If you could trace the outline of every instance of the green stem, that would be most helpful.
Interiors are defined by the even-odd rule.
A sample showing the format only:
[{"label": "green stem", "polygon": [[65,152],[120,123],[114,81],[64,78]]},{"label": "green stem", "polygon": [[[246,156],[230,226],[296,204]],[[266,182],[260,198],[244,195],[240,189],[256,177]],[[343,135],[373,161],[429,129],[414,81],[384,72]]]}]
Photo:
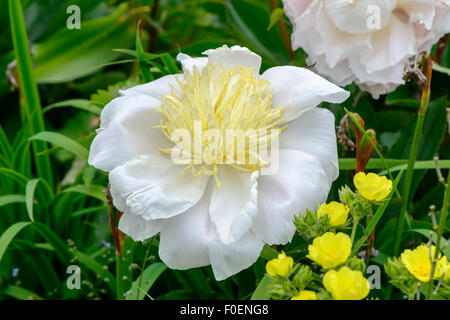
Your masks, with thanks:
[{"label": "green stem", "polygon": [[117,252],[116,253],[116,284],[117,300],[123,300],[124,296],[123,287],[123,268],[122,255]]},{"label": "green stem", "polygon": [[355,218],[353,218],[353,223],[351,235],[351,241],[353,247],[354,240],[356,233],[356,231],[358,223],[358,218],[353,217]]},{"label": "green stem", "polygon": [[419,146],[426,114],[430,100],[430,89],[431,81],[432,63],[431,59],[427,56],[424,69],[427,76],[427,86],[422,90],[421,101],[418,116],[409,157],[405,180],[403,186],[403,191],[404,199],[398,220],[395,240],[394,245],[394,256],[399,255],[401,241],[405,222],[408,208],[411,196],[412,182],[414,174],[414,167],[417,156]]},{"label": "green stem", "polygon": [[[147,262],[151,247],[153,238],[151,238],[150,241],[148,248],[147,248],[143,263],[141,269],[141,273],[139,277],[138,284],[138,289],[141,288],[141,284],[143,279],[143,274],[146,266],[146,262]],[[140,290],[137,290],[136,299],[137,300],[139,300]]]},{"label": "green stem", "polygon": [[448,213],[450,198],[450,172],[448,175],[446,187],[444,195],[443,206],[441,212],[440,220],[438,229],[437,233],[436,248],[432,262],[432,267],[430,276],[430,280],[428,284],[426,298],[428,300],[430,299],[432,290],[434,275],[436,268],[437,261],[440,251],[440,247],[441,241],[446,224],[447,217]]}]

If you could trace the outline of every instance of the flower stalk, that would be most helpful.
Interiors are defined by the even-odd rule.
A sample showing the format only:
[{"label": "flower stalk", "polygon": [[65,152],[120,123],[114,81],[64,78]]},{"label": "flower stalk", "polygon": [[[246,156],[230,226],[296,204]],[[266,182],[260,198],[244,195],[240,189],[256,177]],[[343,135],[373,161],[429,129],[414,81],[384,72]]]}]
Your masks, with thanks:
[{"label": "flower stalk", "polygon": [[424,69],[424,73],[426,76],[427,82],[422,91],[421,99],[416,126],[415,129],[409,158],[405,180],[403,186],[404,201],[403,202],[398,220],[396,236],[394,246],[394,255],[398,255],[399,253],[402,235],[406,218],[408,208],[411,197],[411,186],[414,174],[414,166],[416,160],[426,114],[430,100],[432,71],[432,61],[429,55],[425,56]]},{"label": "flower stalk", "polygon": [[429,300],[431,297],[433,284],[434,274],[435,274],[438,257],[440,250],[440,246],[444,230],[446,225],[446,221],[448,213],[450,198],[450,175],[449,173],[447,180],[444,196],[443,205],[440,218],[439,225],[437,233],[436,248],[434,255],[432,258],[432,266],[430,276],[430,280],[427,287],[426,299]]}]

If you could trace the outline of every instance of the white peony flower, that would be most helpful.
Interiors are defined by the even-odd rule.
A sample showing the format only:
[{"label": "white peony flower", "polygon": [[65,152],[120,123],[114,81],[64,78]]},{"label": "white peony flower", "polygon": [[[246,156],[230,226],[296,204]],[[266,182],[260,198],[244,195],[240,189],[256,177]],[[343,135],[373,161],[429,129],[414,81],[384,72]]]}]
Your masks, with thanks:
[{"label": "white peony flower", "polygon": [[[323,101],[338,103],[348,99],[349,93],[306,69],[290,66],[274,67],[259,75],[261,58],[246,48],[225,46],[204,52],[208,57],[194,58],[179,53],[178,59],[183,65],[183,74],[165,76],[157,80],[122,91],[122,96],[111,101],[102,111],[100,128],[91,146],[89,163],[95,167],[109,172],[110,189],[114,205],[123,213],[118,228],[138,242],[160,233],[159,256],[172,269],[185,269],[211,265],[217,280],[222,280],[252,265],[257,259],[264,244],[285,244],[291,240],[295,231],[293,215],[316,207],[326,199],[331,184],[338,176],[337,149],[333,114],[328,110],[315,107]],[[262,169],[269,164],[260,157],[256,164],[223,164],[226,148],[208,143],[205,136],[195,132],[195,121],[199,122],[202,129],[216,129],[221,134],[227,129],[258,129],[257,142],[275,141],[274,136],[264,133],[271,129],[280,128],[278,170],[270,175],[262,175]],[[173,163],[172,158],[178,140],[172,136],[178,130],[187,131],[200,141],[200,147],[214,151],[215,158],[187,147],[192,163]],[[249,145],[244,142],[244,149],[248,156]]]},{"label": "white peony flower", "polygon": [[294,49],[303,48],[309,56],[307,62],[315,65],[316,71],[341,86],[354,82],[377,98],[382,94],[389,93],[405,82],[402,78],[405,64],[408,57],[425,51],[429,52],[432,46],[443,36],[450,31],[450,0],[287,0],[283,0],[285,11],[293,25],[292,44]]}]

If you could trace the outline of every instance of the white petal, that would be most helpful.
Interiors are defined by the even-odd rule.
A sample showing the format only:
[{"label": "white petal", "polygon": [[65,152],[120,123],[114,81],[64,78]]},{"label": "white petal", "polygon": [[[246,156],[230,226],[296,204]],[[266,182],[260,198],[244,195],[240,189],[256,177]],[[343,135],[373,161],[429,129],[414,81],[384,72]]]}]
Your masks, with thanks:
[{"label": "white petal", "polygon": [[384,70],[391,66],[395,65],[406,58],[416,53],[415,48],[416,41],[413,26],[408,22],[402,22],[395,14],[391,18],[389,26],[373,34],[372,41],[372,50],[362,53],[360,61],[365,65],[368,74],[370,74],[374,72]]},{"label": "white petal", "polygon": [[292,22],[306,10],[309,5],[314,1],[312,0],[305,0],[301,1],[295,0],[282,0],[284,9],[286,14],[291,21]]},{"label": "white petal", "polygon": [[424,25],[426,29],[430,30],[433,24],[433,19],[435,15],[435,0],[399,0],[397,7],[403,9],[408,13],[409,17],[409,21],[413,23],[416,22]]},{"label": "white petal", "polygon": [[160,230],[161,226],[161,220],[146,220],[141,216],[130,213],[125,213],[120,217],[118,228],[123,232],[129,236],[135,241],[143,241],[152,237],[157,234]]},{"label": "white petal", "polygon": [[263,175],[259,178],[258,195],[258,214],[254,219],[252,230],[260,239],[269,244],[284,244],[290,242],[295,232],[295,227],[293,223],[293,216],[296,214],[304,214],[307,209],[313,210],[326,200],[328,194],[331,186],[329,180],[317,159],[302,151],[286,150],[280,150],[280,162],[279,171],[274,175]]},{"label": "white petal", "polygon": [[369,29],[368,18],[370,11],[370,6],[378,8],[380,17],[380,29],[381,29],[388,25],[391,14],[395,8],[398,0],[371,0],[359,1],[361,0],[354,1],[354,5],[350,5],[348,0],[327,0],[324,1],[327,14],[339,30],[353,34],[360,34],[375,31],[377,31]]},{"label": "white petal", "polygon": [[193,207],[184,213],[170,219],[164,220],[162,226],[160,236],[159,255],[162,261],[170,268],[183,270],[191,268],[206,266],[210,264],[209,251],[209,246],[210,230],[214,231],[208,214],[212,187],[210,183],[201,200]]},{"label": "white petal", "polygon": [[197,58],[193,58],[185,54],[181,53],[180,52],[177,56],[177,60],[181,62],[183,71],[184,72],[188,71],[191,72],[193,71],[193,67],[196,66],[200,72],[203,68],[208,62],[208,58],[203,57]]},{"label": "white petal", "polygon": [[220,166],[218,174],[218,178],[222,184],[220,188],[215,187],[212,195],[210,207],[210,213],[211,219],[215,226],[220,239],[225,244],[230,244],[235,242],[241,238],[251,227],[253,218],[257,213],[257,180],[259,176],[259,171],[253,173],[243,172],[228,166]]},{"label": "white petal", "polygon": [[273,107],[283,107],[283,117],[286,122],[290,121],[316,106],[322,102],[340,103],[344,101],[349,97],[350,93],[335,85],[307,69],[291,66],[272,67],[261,75],[271,83],[270,87],[273,91],[272,102]]},{"label": "white petal", "polygon": [[318,159],[329,180],[330,184],[338,177],[339,173],[338,164],[337,145],[335,129],[335,117],[329,110],[320,108],[315,108],[306,112],[299,117],[288,124],[287,128],[280,136],[280,149],[297,150],[302,151]]},{"label": "white petal", "polygon": [[211,242],[209,246],[209,253],[212,267],[216,280],[221,281],[249,267],[257,260],[264,245],[264,242],[259,239],[253,232],[250,231],[243,236],[240,240],[230,245],[226,245],[221,242],[216,234],[212,236]]},{"label": "white petal", "polygon": [[[316,29],[322,38],[321,42],[323,45],[323,51],[327,58],[327,67],[334,68],[338,63],[342,63],[342,61],[356,52],[360,52],[364,50],[370,49],[371,43],[371,33],[355,34],[351,34],[340,30],[335,27],[331,21],[325,10],[319,10],[316,15]],[[337,74],[336,77],[341,76]]]},{"label": "white petal", "polygon": [[248,49],[244,47],[234,46],[230,48],[225,45],[216,49],[211,49],[202,53],[208,56],[208,60],[210,64],[217,65],[222,64],[226,68],[233,68],[242,65],[246,67],[254,67],[254,74],[258,76],[262,60],[260,56],[254,53]]},{"label": "white petal", "polygon": [[163,95],[170,94],[171,90],[171,86],[178,87],[176,79],[177,77],[183,79],[183,74],[176,74],[174,75],[168,75],[155,80],[145,84],[140,85],[124,90],[119,91],[120,94],[124,96],[131,95],[144,95],[153,97],[160,100]]},{"label": "white petal", "polygon": [[211,193],[214,187],[214,183],[210,183],[204,196],[195,206],[184,213],[173,218],[164,221],[161,230],[159,253],[160,257],[164,263],[173,269],[186,269],[205,266],[211,264],[216,280],[220,281],[239,272],[244,269],[249,267],[258,259],[264,243],[260,240],[250,231],[239,240],[231,245],[226,245],[221,242],[210,219],[208,211],[210,202]]},{"label": "white petal", "polygon": [[102,112],[100,117],[101,123],[96,136],[91,144],[89,158],[89,164],[97,168],[105,171],[109,171],[137,156],[143,154],[159,153],[156,147],[167,148],[170,142],[164,135],[160,128],[154,128],[153,126],[159,125],[163,115],[157,110],[160,105],[160,101],[152,97],[140,95],[141,96],[125,96],[116,98],[106,105]]},{"label": "white petal", "polygon": [[183,169],[183,166],[175,166],[169,158],[162,155],[157,154],[138,157],[112,170],[109,176],[110,183],[116,191],[125,201],[128,211],[136,215],[140,215],[147,220],[160,219],[166,219],[179,214],[187,210],[196,204],[203,194],[207,183],[208,177],[204,175],[197,177],[193,177],[191,173],[187,171],[183,176],[179,176]]}]

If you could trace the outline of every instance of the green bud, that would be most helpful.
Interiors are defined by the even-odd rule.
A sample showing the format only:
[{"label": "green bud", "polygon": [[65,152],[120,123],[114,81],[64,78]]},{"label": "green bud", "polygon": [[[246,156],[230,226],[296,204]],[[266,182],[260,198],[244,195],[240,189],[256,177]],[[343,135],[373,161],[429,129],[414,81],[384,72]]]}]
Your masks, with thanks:
[{"label": "green bud", "polygon": [[324,215],[319,217],[316,212],[312,212],[307,210],[305,214],[299,215],[294,216],[294,225],[296,226],[297,230],[302,237],[308,240],[314,238],[318,237],[322,235],[331,229],[330,222],[328,215]]},{"label": "green bud", "polygon": [[330,293],[326,290],[325,289],[321,289],[317,294],[317,299],[320,300],[333,300],[333,298],[331,294],[332,293]]},{"label": "green bud", "polygon": [[385,266],[385,271],[388,275],[390,279],[390,283],[399,289],[411,298],[413,298],[420,285],[419,281],[408,271],[406,267],[399,258],[395,258],[391,259],[389,257],[388,262]]},{"label": "green bud", "polygon": [[309,266],[305,265],[301,265],[298,270],[296,274],[294,275],[293,282],[294,286],[300,291],[304,290],[312,280],[313,278],[313,274]]},{"label": "green bud", "polygon": [[355,256],[351,257],[353,258],[348,259],[345,265],[349,267],[349,268],[353,270],[358,271],[364,272],[366,269],[366,265],[364,259],[361,259]]},{"label": "green bud", "polygon": [[351,190],[347,185],[346,185],[339,190],[339,195],[341,202],[347,205],[350,209],[352,216],[358,219],[360,219],[372,212],[372,206],[370,202]]}]

